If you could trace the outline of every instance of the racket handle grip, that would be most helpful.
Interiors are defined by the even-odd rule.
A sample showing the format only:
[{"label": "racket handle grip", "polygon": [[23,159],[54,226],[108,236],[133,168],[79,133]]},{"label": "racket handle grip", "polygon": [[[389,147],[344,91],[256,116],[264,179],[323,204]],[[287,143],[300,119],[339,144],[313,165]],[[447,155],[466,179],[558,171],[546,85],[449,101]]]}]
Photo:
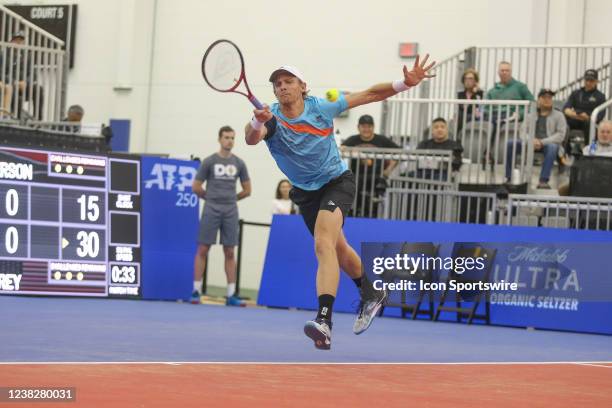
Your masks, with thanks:
[{"label": "racket handle grip", "polygon": [[255,108],[260,110],[263,109],[263,106],[255,96],[251,95],[248,98],[251,103],[255,106]]}]

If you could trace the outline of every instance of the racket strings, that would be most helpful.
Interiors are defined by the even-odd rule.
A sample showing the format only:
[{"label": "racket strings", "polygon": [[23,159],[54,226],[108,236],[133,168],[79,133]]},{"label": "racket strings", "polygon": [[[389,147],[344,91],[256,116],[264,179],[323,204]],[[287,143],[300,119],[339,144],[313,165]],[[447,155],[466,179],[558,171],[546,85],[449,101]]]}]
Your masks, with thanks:
[{"label": "racket strings", "polygon": [[204,72],[206,78],[212,87],[224,91],[229,90],[234,88],[241,79],[242,63],[238,50],[230,44],[226,43],[219,43],[210,52],[205,61]]}]

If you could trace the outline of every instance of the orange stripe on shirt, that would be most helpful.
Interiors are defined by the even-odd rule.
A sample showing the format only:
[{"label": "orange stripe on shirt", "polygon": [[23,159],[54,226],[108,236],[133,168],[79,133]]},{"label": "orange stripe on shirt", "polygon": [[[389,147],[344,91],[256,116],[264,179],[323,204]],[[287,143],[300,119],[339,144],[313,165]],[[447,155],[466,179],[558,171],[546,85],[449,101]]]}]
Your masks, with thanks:
[{"label": "orange stripe on shirt", "polygon": [[333,128],[319,129],[315,127],[308,124],[290,124],[282,120],[277,118],[280,123],[284,126],[296,132],[301,133],[305,133],[318,136],[326,137],[332,134]]}]

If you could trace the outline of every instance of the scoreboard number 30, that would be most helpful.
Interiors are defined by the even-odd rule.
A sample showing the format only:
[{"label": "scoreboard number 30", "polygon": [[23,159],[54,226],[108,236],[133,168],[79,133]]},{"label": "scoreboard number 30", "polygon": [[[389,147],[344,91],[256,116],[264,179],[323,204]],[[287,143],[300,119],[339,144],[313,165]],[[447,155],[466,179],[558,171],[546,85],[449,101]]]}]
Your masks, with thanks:
[{"label": "scoreboard number 30", "polygon": [[76,250],[78,256],[83,258],[88,257],[94,258],[98,255],[100,247],[99,237],[98,233],[94,231],[90,232],[82,231],[77,232],[77,239],[81,241],[79,241],[80,246]]}]

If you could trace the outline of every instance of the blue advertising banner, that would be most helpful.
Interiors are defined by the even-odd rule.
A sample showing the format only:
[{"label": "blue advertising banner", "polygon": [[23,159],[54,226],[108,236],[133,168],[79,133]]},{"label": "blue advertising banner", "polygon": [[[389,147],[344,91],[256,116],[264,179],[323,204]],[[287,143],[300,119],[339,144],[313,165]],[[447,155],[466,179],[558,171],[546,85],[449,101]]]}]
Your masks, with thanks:
[{"label": "blue advertising banner", "polygon": [[[494,251],[494,261],[484,262],[489,270],[488,281],[492,283],[506,282],[514,284],[514,289],[501,290],[496,287],[491,292],[490,315],[492,324],[612,334],[612,268],[604,255],[612,251],[612,233],[599,231],[581,231],[539,228],[376,220],[370,219],[347,219],[344,230],[348,241],[361,254],[366,270],[374,281],[374,257],[394,258],[401,251],[402,243],[411,242],[429,243],[434,254],[442,260],[457,259],[457,246],[478,245]],[[299,216],[276,216],[273,220],[258,302],[263,305],[312,309],[317,307],[315,286],[316,260],[314,256],[312,239]],[[334,306],[335,311],[353,312],[358,295],[355,285],[346,275],[342,273],[336,302]],[[442,264],[433,270],[433,282],[445,282],[449,274],[449,266]],[[469,306],[478,290],[462,292],[464,306]],[[456,320],[456,312],[442,312],[439,320]],[[418,292],[407,290],[405,294],[408,303],[418,297]],[[385,308],[385,315],[400,316],[399,308]],[[400,298],[400,291],[392,291],[391,297],[396,303]],[[479,271],[467,271],[465,276],[475,277]],[[441,292],[437,291],[434,298],[437,307]],[[483,301],[478,309],[478,313],[484,313]],[[450,302],[455,303],[454,291]],[[458,270],[456,264],[450,269]]]},{"label": "blue advertising banner", "polygon": [[503,280],[517,283],[518,289],[514,291],[496,291],[491,294],[491,308],[495,324],[605,333],[612,334],[612,267],[606,255],[612,252],[612,242],[605,243],[599,242],[586,243],[568,242],[548,243],[519,242],[515,243],[493,243],[498,251],[491,280],[497,282]]},{"label": "blue advertising banner", "polygon": [[142,273],[142,290],[144,299],[189,300],[193,283],[193,258],[195,254],[199,212],[199,199],[190,189],[199,165],[197,161],[189,161],[147,157],[142,157]]}]

